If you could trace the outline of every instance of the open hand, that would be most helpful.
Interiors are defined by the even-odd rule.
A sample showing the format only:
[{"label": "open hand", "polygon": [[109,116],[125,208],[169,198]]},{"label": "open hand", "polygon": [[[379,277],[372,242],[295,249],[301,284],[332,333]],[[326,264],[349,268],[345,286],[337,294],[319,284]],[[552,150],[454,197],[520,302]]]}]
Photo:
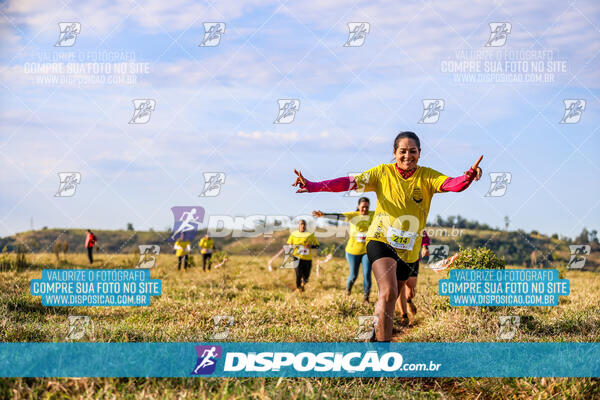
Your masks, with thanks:
[{"label": "open hand", "polygon": [[316,217],[323,217],[324,213],[322,211],[318,210],[312,212],[312,215]]}]

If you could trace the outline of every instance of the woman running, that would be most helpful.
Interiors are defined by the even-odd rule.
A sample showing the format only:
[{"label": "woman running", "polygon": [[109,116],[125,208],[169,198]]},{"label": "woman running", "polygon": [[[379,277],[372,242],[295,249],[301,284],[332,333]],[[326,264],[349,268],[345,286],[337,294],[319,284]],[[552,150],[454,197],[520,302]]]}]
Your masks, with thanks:
[{"label": "woman running", "polygon": [[294,246],[293,254],[296,276],[296,291],[304,291],[306,283],[308,282],[312,266],[312,254],[311,249],[319,247],[319,243],[313,233],[306,231],[306,220],[300,219],[298,226],[298,230],[291,233],[286,244]]},{"label": "woman running", "polygon": [[468,171],[456,178],[451,178],[430,168],[417,165],[421,151],[419,138],[414,132],[402,132],[395,137],[393,149],[395,163],[382,164],[353,177],[345,177],[319,182],[312,182],[305,179],[300,172],[294,170],[297,176],[292,186],[299,186],[298,192],[339,192],[353,190],[360,192],[373,191],[377,193],[377,204],[373,221],[367,233],[367,254],[378,284],[379,292],[375,313],[379,321],[376,327],[376,341],[389,341],[392,336],[393,317],[398,293],[403,287],[419,257],[421,245],[421,233],[425,226],[433,194],[450,191],[459,192],[467,188],[473,180],[479,180],[483,171],[477,166],[483,157],[482,155]]},{"label": "woman running", "polygon": [[349,275],[347,280],[346,289],[347,294],[350,295],[353,286],[357,278],[360,265],[362,262],[363,274],[363,281],[364,303],[368,304],[371,287],[371,264],[367,256],[366,243],[367,231],[373,219],[374,211],[369,211],[370,201],[367,197],[361,197],[358,201],[357,210],[352,212],[336,213],[324,213],[319,210],[312,213],[315,217],[338,218],[343,216],[350,225],[349,238],[345,250],[346,257],[349,267]]},{"label": "woman running", "polygon": [[206,271],[206,267],[210,272],[211,266],[211,259],[214,248],[214,241],[208,233],[197,243],[201,249],[202,259],[202,263],[203,271]]},{"label": "woman running", "polygon": [[185,271],[188,266],[188,257],[190,250],[191,245],[189,241],[185,240],[185,236],[184,233],[181,233],[177,241],[175,242],[174,247],[178,261],[178,270],[180,270],[182,261],[183,261],[183,267]]}]

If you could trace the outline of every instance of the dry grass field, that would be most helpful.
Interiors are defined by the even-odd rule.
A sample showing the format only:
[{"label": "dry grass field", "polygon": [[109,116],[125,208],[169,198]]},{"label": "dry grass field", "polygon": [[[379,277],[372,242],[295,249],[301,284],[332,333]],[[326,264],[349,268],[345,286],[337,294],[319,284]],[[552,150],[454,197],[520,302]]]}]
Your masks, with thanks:
[{"label": "dry grass field", "polygon": [[[214,329],[213,316],[225,315],[235,317],[227,341],[296,342],[354,341],[358,326],[357,316],[372,314],[374,304],[362,304],[362,277],[358,280],[351,296],[344,295],[347,261],[337,257],[322,265],[318,275],[314,267],[305,293],[294,292],[294,270],[276,268],[270,273],[267,267],[268,257],[233,256],[221,267],[204,273],[199,265],[200,257],[194,257],[196,266],[185,271],[177,271],[175,256],[162,254],[151,274],[163,282],[163,295],[152,299],[151,307],[43,307],[39,297],[29,296],[29,281],[41,277],[41,269],[58,267],[53,254],[30,254],[27,261],[31,264],[26,270],[0,272],[0,342],[59,342],[65,340],[69,315],[88,315],[93,323],[93,332],[86,341],[109,342],[200,342],[208,340]],[[596,379],[528,378],[393,379],[389,378],[340,379],[246,378],[242,379],[196,378],[167,379],[157,378],[13,378],[0,380],[0,398],[170,398],[337,398],[341,397],[370,398],[600,398],[600,381]],[[600,338],[600,275],[592,272],[568,271],[566,276],[571,282],[571,296],[561,298],[558,307],[500,307],[493,309],[450,307],[447,299],[437,295],[437,280],[446,276],[421,266],[416,301],[418,313],[411,326],[402,330],[393,340],[404,342],[495,342],[498,331],[498,317],[504,315],[521,315],[521,326],[514,340],[523,342],[556,341],[597,342]],[[134,265],[137,260],[131,255],[98,255],[94,268],[120,268]],[[85,254],[70,254],[58,265],[62,268],[89,268]],[[375,282],[371,298],[376,299],[377,288]]]}]

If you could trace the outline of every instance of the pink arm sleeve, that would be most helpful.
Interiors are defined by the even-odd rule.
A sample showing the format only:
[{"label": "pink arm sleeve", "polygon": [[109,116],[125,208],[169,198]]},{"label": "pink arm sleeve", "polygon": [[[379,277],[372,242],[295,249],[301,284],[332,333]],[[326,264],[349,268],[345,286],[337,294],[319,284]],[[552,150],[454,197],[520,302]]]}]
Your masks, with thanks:
[{"label": "pink arm sleeve", "polygon": [[354,179],[351,175],[350,177],[344,177],[318,182],[313,182],[306,180],[306,184],[304,188],[309,192],[341,192],[351,190],[353,190],[356,186]]},{"label": "pink arm sleeve", "polygon": [[461,192],[468,188],[472,181],[474,177],[473,171],[471,168],[468,172],[461,176],[454,178],[449,178],[444,181],[440,189],[445,192]]},{"label": "pink arm sleeve", "polygon": [[430,244],[430,239],[426,232],[424,231],[423,230],[422,245],[423,246],[429,246]]}]

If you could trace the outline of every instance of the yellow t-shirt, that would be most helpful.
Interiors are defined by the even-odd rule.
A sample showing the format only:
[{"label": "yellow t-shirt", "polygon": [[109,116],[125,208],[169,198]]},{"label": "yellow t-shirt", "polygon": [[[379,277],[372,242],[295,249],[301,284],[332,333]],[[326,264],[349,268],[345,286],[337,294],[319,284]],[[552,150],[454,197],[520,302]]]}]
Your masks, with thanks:
[{"label": "yellow t-shirt", "polygon": [[421,233],[425,226],[433,194],[442,192],[440,187],[448,177],[430,168],[418,166],[416,170],[410,178],[404,179],[397,170],[395,164],[382,164],[355,176],[356,192],[373,191],[377,193],[377,202],[374,219],[367,233],[366,241],[375,240],[390,244],[396,251],[400,258],[406,262],[414,262],[418,260],[421,243]]},{"label": "yellow t-shirt", "polygon": [[211,237],[207,239],[203,237],[199,242],[198,244],[201,249],[201,254],[213,253],[212,252],[212,250],[214,246],[214,241]]},{"label": "yellow t-shirt", "polygon": [[374,213],[372,210],[366,215],[362,215],[357,211],[349,212],[342,213],[350,224],[349,235],[349,239],[346,246],[345,251],[353,255],[361,255],[366,253],[366,238],[369,227],[373,219]]},{"label": "yellow t-shirt", "polygon": [[286,244],[296,245],[295,250],[294,248],[293,256],[303,260],[311,260],[312,258],[311,245],[320,245],[316,238],[312,232],[301,232],[296,229],[289,237]]},{"label": "yellow t-shirt", "polygon": [[181,256],[185,255],[189,253],[189,251],[188,247],[190,246],[190,242],[188,241],[178,241],[180,240],[176,241],[174,246],[176,250],[176,256]]}]

